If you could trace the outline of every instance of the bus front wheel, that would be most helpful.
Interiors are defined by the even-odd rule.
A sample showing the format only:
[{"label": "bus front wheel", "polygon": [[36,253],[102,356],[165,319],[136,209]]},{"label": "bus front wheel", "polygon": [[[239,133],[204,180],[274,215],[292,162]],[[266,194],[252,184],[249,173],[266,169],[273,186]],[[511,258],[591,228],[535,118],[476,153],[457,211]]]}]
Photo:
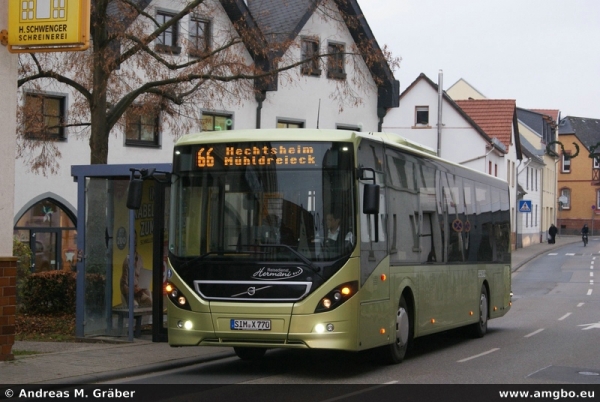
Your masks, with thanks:
[{"label": "bus front wheel", "polygon": [[266,352],[266,348],[244,347],[233,347],[234,351],[238,357],[242,360],[248,361],[259,360],[264,356]]},{"label": "bus front wheel", "polygon": [[412,334],[410,315],[410,310],[403,295],[400,300],[396,316],[395,334],[394,342],[384,348],[385,352],[385,357],[388,362],[392,364],[396,364],[400,363],[404,360]]},{"label": "bus front wheel", "polygon": [[472,331],[473,337],[477,338],[481,338],[487,333],[488,315],[488,295],[486,287],[482,286],[481,292],[479,300],[479,318],[478,322],[472,325]]}]

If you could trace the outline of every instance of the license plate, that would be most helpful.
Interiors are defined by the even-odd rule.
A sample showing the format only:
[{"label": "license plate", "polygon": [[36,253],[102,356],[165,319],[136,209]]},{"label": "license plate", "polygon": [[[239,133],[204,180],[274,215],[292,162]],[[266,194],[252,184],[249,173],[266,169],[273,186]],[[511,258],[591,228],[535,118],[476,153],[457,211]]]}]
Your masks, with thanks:
[{"label": "license plate", "polygon": [[271,320],[247,320],[231,319],[230,324],[230,330],[240,330],[261,331],[269,331],[271,328]]}]

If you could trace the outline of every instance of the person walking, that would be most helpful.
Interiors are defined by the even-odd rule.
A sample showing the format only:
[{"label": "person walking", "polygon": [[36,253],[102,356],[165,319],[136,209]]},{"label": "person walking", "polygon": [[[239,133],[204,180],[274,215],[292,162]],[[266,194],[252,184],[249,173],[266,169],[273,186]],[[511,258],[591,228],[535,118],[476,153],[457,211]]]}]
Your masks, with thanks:
[{"label": "person walking", "polygon": [[548,236],[549,234],[548,240],[548,244],[555,244],[555,238],[558,231],[557,227],[553,224],[552,223],[548,231]]}]

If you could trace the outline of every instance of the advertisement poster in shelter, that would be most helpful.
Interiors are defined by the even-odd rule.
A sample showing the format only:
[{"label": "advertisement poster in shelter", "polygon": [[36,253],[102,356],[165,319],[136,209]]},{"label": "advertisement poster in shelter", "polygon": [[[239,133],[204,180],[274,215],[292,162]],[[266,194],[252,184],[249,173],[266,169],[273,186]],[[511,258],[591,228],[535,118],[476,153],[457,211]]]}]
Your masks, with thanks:
[{"label": "advertisement poster in shelter", "polygon": [[112,306],[128,306],[129,277],[128,270],[129,254],[130,248],[134,253],[135,269],[134,288],[134,307],[152,307],[152,280],[153,252],[154,182],[150,180],[144,181],[142,202],[140,210],[134,211],[135,219],[134,244],[130,245],[129,218],[130,211],[126,205],[129,180],[115,180],[114,202],[113,249],[113,293]]}]

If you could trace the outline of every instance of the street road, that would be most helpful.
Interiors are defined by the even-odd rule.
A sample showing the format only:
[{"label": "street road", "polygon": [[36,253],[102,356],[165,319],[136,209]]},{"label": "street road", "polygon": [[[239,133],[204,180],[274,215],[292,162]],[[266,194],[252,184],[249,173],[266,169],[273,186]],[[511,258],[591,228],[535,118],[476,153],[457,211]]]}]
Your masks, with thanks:
[{"label": "street road", "polygon": [[600,289],[594,275],[600,276],[600,240],[591,238],[588,246],[577,243],[547,253],[530,262],[513,274],[512,286],[514,294],[512,310],[504,317],[489,321],[489,333],[483,339],[471,339],[462,329],[417,339],[405,361],[398,365],[381,365],[372,352],[360,353],[347,353],[323,351],[270,350],[261,362],[246,362],[234,357],[208,363],[121,380],[125,384],[374,384],[600,384]]}]

